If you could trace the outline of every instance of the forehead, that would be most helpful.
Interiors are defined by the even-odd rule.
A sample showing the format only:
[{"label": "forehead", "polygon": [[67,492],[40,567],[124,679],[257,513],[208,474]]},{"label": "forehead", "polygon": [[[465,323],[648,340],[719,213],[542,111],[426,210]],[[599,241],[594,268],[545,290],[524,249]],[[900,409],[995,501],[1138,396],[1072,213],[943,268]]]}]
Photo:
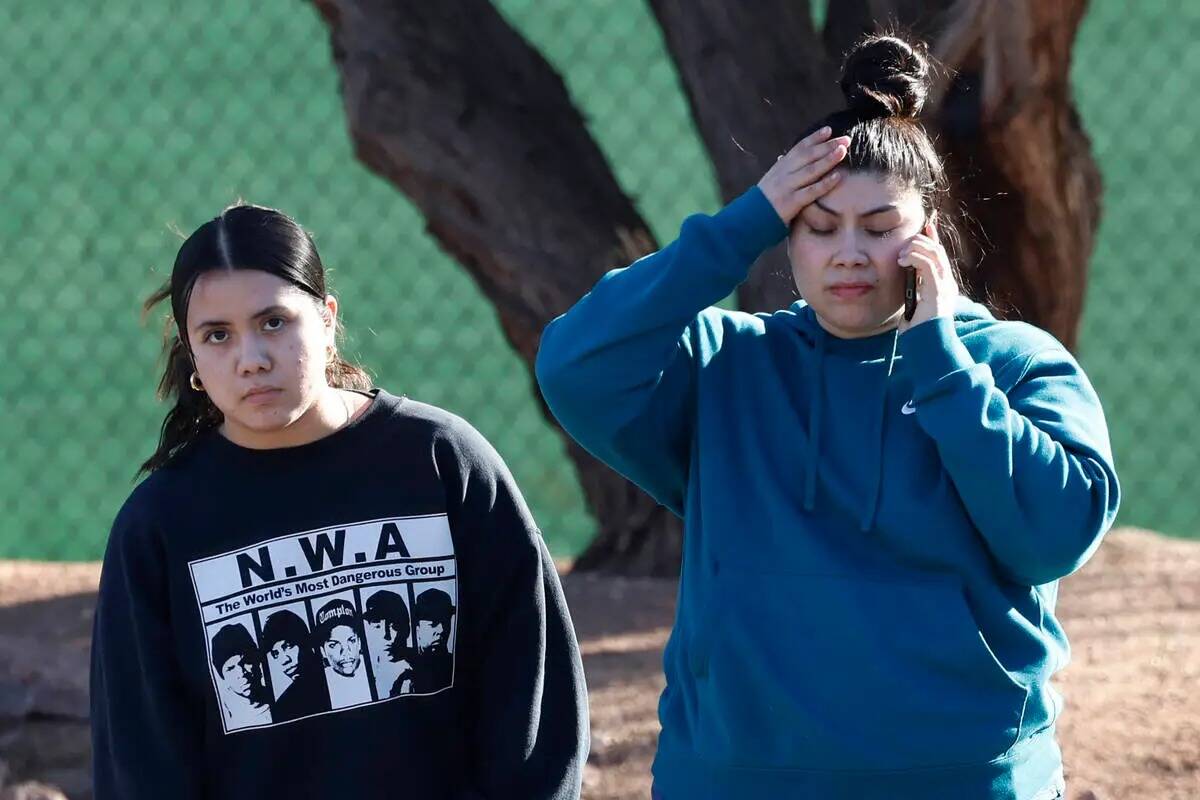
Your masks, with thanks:
[{"label": "forehead", "polygon": [[340,640],[346,640],[355,636],[355,631],[351,627],[344,625],[337,625],[330,630],[329,641]]},{"label": "forehead", "polygon": [[840,213],[860,214],[889,205],[895,206],[902,214],[921,214],[922,204],[920,193],[912,186],[882,173],[871,171],[847,171],[842,169],[842,178],[833,189],[821,198],[821,204]]},{"label": "forehead", "polygon": [[188,314],[189,320],[199,320],[201,313],[209,315],[220,314],[223,319],[251,315],[270,305],[294,306],[304,302],[308,296],[293,284],[272,274],[256,269],[239,269],[235,270],[215,270],[204,273],[198,277],[193,287],[189,302]]}]

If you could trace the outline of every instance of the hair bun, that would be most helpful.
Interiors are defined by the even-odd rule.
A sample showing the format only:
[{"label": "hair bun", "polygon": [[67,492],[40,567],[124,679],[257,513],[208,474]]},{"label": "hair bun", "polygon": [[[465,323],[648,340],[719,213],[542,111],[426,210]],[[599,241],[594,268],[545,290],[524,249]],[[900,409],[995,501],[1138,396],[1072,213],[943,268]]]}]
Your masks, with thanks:
[{"label": "hair bun", "polygon": [[849,110],[864,118],[886,117],[890,116],[916,118],[922,110],[929,87],[929,63],[921,46],[915,46],[893,35],[873,35],[865,38],[855,45],[848,54],[842,72],[841,86]]}]

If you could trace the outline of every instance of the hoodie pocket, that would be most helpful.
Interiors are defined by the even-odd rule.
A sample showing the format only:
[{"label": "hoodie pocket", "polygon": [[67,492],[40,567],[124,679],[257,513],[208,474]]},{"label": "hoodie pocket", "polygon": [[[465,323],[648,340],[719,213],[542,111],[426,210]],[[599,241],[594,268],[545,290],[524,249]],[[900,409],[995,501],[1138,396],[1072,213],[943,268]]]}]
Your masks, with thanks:
[{"label": "hoodie pocket", "polygon": [[959,579],[947,576],[876,580],[729,569],[722,566],[701,659],[706,668],[698,677],[697,747],[702,755],[726,766],[822,769],[909,769],[983,762],[1004,754],[1017,741],[1027,692],[996,660],[974,621]]}]

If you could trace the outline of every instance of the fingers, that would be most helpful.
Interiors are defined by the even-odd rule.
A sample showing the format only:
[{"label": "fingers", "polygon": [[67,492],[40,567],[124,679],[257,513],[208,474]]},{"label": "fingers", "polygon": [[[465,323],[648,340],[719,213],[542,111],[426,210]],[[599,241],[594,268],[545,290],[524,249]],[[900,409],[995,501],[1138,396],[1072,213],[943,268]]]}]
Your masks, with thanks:
[{"label": "fingers", "polygon": [[830,140],[831,128],[827,125],[802,139],[786,152],[779,157],[778,161],[786,162],[786,166],[792,171],[798,170],[823,157],[834,149],[840,144],[848,148],[850,141],[849,136],[840,136]]},{"label": "fingers", "polygon": [[941,244],[937,228],[932,217],[927,222],[923,230],[923,234],[936,244]]},{"label": "fingers", "polygon": [[936,259],[926,252],[911,250],[906,253],[902,252],[898,259],[900,266],[916,270],[918,279],[932,282],[936,280],[940,273]]},{"label": "fingers", "polygon": [[815,131],[802,139],[793,146],[788,154],[795,153],[807,148],[811,147],[829,138],[832,132],[831,127],[825,126]]},{"label": "fingers", "polygon": [[828,192],[837,184],[841,176],[832,171],[846,156],[850,142],[849,137],[841,136],[830,139],[830,128],[826,126],[801,140],[769,169],[758,184],[784,222],[789,223],[802,208]]},{"label": "fingers", "polygon": [[949,264],[950,259],[945,249],[938,241],[923,234],[918,234],[911,239],[901,251],[901,258],[907,252],[923,252],[932,259],[939,266],[939,275],[943,272],[943,267]]},{"label": "fingers", "polygon": [[897,260],[900,266],[917,270],[918,282],[930,286],[938,287],[938,294],[958,294],[957,280],[950,264],[950,260],[943,246],[923,235],[917,234],[899,252]]},{"label": "fingers", "polygon": [[835,187],[843,174],[838,171],[831,171],[823,177],[815,181],[802,185],[795,190],[792,199],[793,205],[798,209],[802,209],[829,192]]},{"label": "fingers", "polygon": [[787,164],[790,174],[794,179],[807,183],[814,181],[830,170],[845,158],[848,151],[848,138],[840,137],[829,141],[805,155],[812,156],[808,161],[801,161],[799,157]]}]

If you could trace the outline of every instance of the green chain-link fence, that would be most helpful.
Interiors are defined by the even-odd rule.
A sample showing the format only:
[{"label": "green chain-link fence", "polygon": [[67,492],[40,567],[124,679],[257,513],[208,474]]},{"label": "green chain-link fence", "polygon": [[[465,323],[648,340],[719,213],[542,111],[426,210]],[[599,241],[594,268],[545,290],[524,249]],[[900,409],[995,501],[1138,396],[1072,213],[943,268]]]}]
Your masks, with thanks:
[{"label": "green chain-link fence", "polygon": [[[453,410],[474,422],[508,459],[557,555],[578,553],[594,529],[560,440],[540,415],[526,370],[504,343],[494,312],[463,271],[424,235],[420,218],[400,194],[360,166],[351,153],[325,28],[310,5],[294,0],[70,4],[9,0],[0,7],[0,114],[5,126],[0,138],[0,299],[0,557],[99,558],[111,519],[130,488],[135,467],[150,452],[163,411],[154,400],[160,324],[139,324],[139,301],[166,276],[179,241],[173,227],[187,232],[237,198],[281,207],[314,231],[343,305],[352,351],[376,373],[380,385]],[[1105,214],[1093,267],[1080,355],[1105,400],[1127,498],[1120,521],[1187,536],[1200,536],[1192,476],[1200,469],[1194,425],[1200,382],[1186,357],[1200,349],[1200,326],[1192,322],[1193,292],[1200,293],[1200,274],[1187,255],[1200,245],[1193,208],[1200,167],[1192,152],[1200,119],[1191,96],[1200,80],[1200,4],[1094,2],[1076,47],[1075,86],[1106,182]],[[662,241],[670,240],[685,214],[718,206],[713,179],[656,25],[642,0],[505,0],[497,5],[559,69],[619,177]]]}]

